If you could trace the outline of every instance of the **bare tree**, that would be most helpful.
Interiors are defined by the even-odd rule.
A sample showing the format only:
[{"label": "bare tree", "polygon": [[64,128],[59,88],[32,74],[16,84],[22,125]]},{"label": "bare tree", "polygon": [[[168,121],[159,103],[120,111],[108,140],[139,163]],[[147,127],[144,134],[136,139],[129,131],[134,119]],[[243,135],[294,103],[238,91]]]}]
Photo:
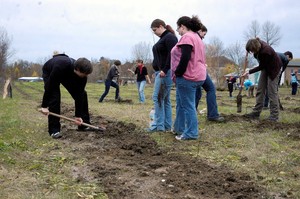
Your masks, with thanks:
[{"label": "bare tree", "polygon": [[2,27],[0,27],[0,75],[3,76],[4,76],[5,68],[7,64],[7,60],[8,60],[11,55],[12,57],[12,53],[13,52],[9,51],[11,42],[11,40],[8,36],[7,31]]},{"label": "bare tree", "polygon": [[209,72],[212,77],[212,78],[216,80],[217,86],[220,86],[220,81],[219,81],[222,76],[221,71],[221,67],[222,67],[221,62],[221,58],[225,55],[225,51],[223,43],[219,38],[215,37],[214,37],[210,40],[209,44],[206,45],[206,58]]},{"label": "bare tree", "polygon": [[226,49],[226,54],[235,64],[235,68],[238,73],[240,72],[240,67],[242,66],[244,53],[245,51],[244,45],[237,41],[236,43],[230,46]]},{"label": "bare tree", "polygon": [[280,39],[281,41],[280,27],[269,21],[264,22],[262,26],[261,27],[259,23],[256,20],[252,21],[249,27],[244,33],[245,38],[246,42],[248,39],[259,37],[270,45],[273,46],[275,46],[279,45]]},{"label": "bare tree", "polygon": [[132,47],[132,52],[133,60],[141,59],[146,64],[151,62],[151,47],[150,43],[142,42],[140,42],[136,44]]},{"label": "bare tree", "polygon": [[244,32],[244,36],[246,41],[250,39],[255,38],[260,36],[260,32],[261,30],[259,22],[257,20],[253,20],[255,21],[252,21],[247,30],[247,31]]},{"label": "bare tree", "polygon": [[276,24],[269,22],[271,21],[266,21],[262,26],[262,34],[261,39],[262,39],[267,42],[270,46],[275,46],[279,45],[281,38],[282,37],[280,33],[280,27],[275,25]]}]

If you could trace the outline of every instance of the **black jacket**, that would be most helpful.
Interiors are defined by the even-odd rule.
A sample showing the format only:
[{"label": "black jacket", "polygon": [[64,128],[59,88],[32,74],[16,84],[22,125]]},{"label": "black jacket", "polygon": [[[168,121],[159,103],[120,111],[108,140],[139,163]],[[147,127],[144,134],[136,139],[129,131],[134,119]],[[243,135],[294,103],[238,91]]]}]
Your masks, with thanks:
[{"label": "black jacket", "polygon": [[44,87],[44,93],[42,103],[42,107],[45,108],[49,107],[49,103],[54,96],[52,95],[58,91],[61,83],[65,87],[72,96],[75,101],[75,105],[77,108],[75,114],[76,117],[81,117],[83,100],[83,95],[85,91],[85,87],[87,82],[87,77],[82,78],[78,76],[74,73],[74,64],[75,60],[71,58],[64,54],[56,55],[45,63],[42,69],[43,73]]},{"label": "black jacket", "polygon": [[154,70],[156,71],[160,71],[161,70],[165,72],[163,73],[167,73],[170,68],[170,61],[171,57],[170,53],[172,49],[176,44],[178,41],[177,37],[173,34],[167,30],[160,36],[160,38],[157,42],[153,47],[152,49],[153,53],[153,61],[152,65]]}]

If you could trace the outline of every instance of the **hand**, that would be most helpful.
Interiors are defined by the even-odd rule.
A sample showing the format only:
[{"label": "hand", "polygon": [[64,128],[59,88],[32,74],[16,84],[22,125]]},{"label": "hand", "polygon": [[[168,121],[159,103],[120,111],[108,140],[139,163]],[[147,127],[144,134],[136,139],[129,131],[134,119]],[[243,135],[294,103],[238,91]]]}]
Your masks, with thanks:
[{"label": "hand", "polygon": [[79,126],[79,124],[80,126],[83,122],[82,118],[75,118],[75,124]]},{"label": "hand", "polygon": [[242,77],[247,77],[249,74],[248,70],[246,73],[245,71],[245,73],[240,76]]},{"label": "hand", "polygon": [[167,75],[163,72],[165,71],[160,71],[160,77],[165,77]]},{"label": "hand", "polygon": [[40,111],[45,115],[49,115],[49,109],[47,108],[41,108]]}]

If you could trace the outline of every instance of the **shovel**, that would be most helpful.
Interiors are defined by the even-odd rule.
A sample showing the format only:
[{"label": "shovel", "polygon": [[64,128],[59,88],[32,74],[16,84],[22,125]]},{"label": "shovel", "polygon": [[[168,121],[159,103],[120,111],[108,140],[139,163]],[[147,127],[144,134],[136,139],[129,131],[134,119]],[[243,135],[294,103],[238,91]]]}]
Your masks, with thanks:
[{"label": "shovel", "polygon": [[[237,96],[237,111],[239,114],[242,110],[242,93],[243,87],[244,77],[240,77],[240,85],[239,92]],[[244,67],[243,74],[245,73],[247,67],[248,61],[248,52],[246,52]]]},{"label": "shovel", "polygon": [[[51,112],[49,112],[49,116],[50,115],[64,119],[69,121],[76,122],[76,120],[65,116],[61,115]],[[101,127],[99,127],[86,123],[83,122],[81,125],[86,126],[99,131],[102,132],[106,130],[105,128]],[[40,112],[42,111],[40,110],[39,110]]]}]

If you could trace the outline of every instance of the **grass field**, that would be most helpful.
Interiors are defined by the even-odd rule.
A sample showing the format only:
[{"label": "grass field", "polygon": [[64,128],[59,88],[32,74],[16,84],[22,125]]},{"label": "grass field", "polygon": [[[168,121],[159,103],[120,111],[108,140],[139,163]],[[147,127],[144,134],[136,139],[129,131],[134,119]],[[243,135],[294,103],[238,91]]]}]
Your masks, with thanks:
[{"label": "grass field", "polygon": [[[290,96],[290,88],[280,88],[280,98],[284,108],[280,113],[280,123],[254,122],[242,120],[241,115],[250,111],[255,102],[254,98],[243,98],[243,113],[237,113],[235,98],[229,98],[227,91],[218,91],[217,96],[219,111],[226,119],[226,123],[215,123],[206,121],[205,115],[199,115],[200,139],[195,142],[186,142],[184,153],[194,157],[204,159],[215,165],[226,165],[238,171],[246,172],[262,186],[279,197],[300,198],[300,143],[300,96]],[[95,183],[78,182],[70,172],[74,165],[84,165],[87,160],[83,158],[69,156],[68,154],[73,148],[50,138],[47,132],[47,118],[37,111],[40,106],[43,93],[43,83],[35,82],[28,83],[16,82],[13,85],[13,98],[0,99],[0,198],[108,198],[103,192],[102,187]],[[143,104],[138,104],[138,95],[135,85],[121,86],[120,91],[122,99],[132,99],[134,103],[130,104],[113,102],[115,89],[112,89],[102,104],[97,102],[104,89],[104,84],[90,84],[86,88],[89,98],[89,106],[91,114],[115,119],[120,121],[133,123],[142,128],[147,128],[149,120],[149,112],[152,106],[151,96],[152,92],[151,84],[146,86],[146,96],[147,102]],[[151,136],[163,147],[167,148],[177,142],[171,135],[152,134]],[[72,107],[74,103],[68,93],[62,87],[62,103]],[[173,110],[175,110],[175,90],[172,90],[172,100]],[[206,108],[205,97],[201,101],[199,109]],[[264,110],[260,118],[268,118],[269,112]],[[61,149],[54,154],[49,152],[57,148]]]}]

